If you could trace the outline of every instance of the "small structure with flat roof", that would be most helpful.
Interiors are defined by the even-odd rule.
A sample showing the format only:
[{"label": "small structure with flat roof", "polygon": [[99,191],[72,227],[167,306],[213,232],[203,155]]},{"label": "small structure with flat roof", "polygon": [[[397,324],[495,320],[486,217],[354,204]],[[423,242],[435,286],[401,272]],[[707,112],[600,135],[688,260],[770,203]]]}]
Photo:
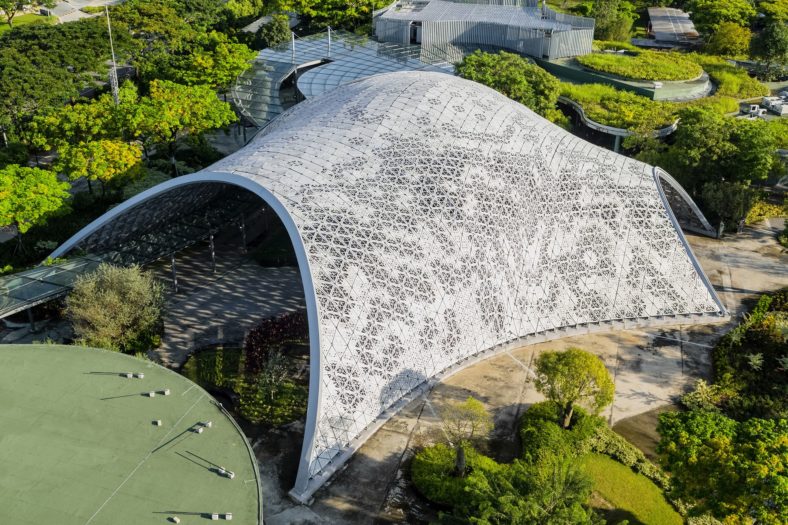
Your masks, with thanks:
[{"label": "small structure with flat roof", "polygon": [[[70,346],[50,345],[0,345],[0,426],[3,430],[0,451],[0,485],[3,495],[0,510],[0,523],[20,525],[56,524],[61,525],[129,525],[201,522],[215,514],[242,524],[262,524],[262,500],[257,463],[251,448],[236,423],[209,394],[186,378],[155,363],[114,352]],[[234,473],[233,479],[220,473],[221,468]],[[159,394],[148,398],[149,391]]]},{"label": "small structure with flat roof", "polygon": [[376,36],[380,41],[404,44],[417,44],[437,52],[450,52],[451,48],[485,47],[508,50],[540,58],[553,59],[583,55],[591,52],[594,28],[594,19],[558,13],[548,8],[543,1],[540,7],[536,0],[518,0],[512,5],[504,0],[458,2],[439,0],[401,0],[374,13],[373,18]]},{"label": "small structure with flat roof", "polygon": [[650,7],[648,10],[649,18],[648,33],[650,37],[659,42],[672,43],[691,43],[698,40],[699,35],[689,15],[681,9],[660,7]]}]

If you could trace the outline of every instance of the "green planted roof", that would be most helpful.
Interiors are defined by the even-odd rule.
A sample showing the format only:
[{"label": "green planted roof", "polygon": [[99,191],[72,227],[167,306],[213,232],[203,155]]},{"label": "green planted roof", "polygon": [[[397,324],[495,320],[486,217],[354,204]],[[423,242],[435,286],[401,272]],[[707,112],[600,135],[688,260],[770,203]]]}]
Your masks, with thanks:
[{"label": "green planted roof", "polygon": [[[202,523],[213,513],[231,513],[235,523],[257,524],[262,504],[255,462],[244,436],[209,394],[187,379],[156,364],[117,353],[76,347],[48,345],[0,345],[0,495],[0,523],[78,525],[123,525],[169,523],[168,518],[178,515],[181,524]],[[218,473],[218,466],[235,473],[233,479]],[[124,377],[126,373],[144,373],[143,379]],[[209,421],[213,424],[198,434],[195,430]],[[145,395],[151,391],[157,392],[153,398]]]}]

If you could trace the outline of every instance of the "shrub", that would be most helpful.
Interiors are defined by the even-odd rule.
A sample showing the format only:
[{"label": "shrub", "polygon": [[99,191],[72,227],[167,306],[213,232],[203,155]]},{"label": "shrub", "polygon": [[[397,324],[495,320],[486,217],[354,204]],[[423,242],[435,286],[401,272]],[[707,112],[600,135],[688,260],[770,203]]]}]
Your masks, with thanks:
[{"label": "shrub", "polygon": [[238,411],[247,420],[254,423],[265,423],[271,425],[279,425],[293,421],[302,417],[306,410],[309,389],[305,386],[287,378],[277,381],[273,386],[267,381],[265,375],[261,374],[258,378],[240,378],[236,383],[235,390],[239,393],[238,406]]},{"label": "shrub", "polygon": [[499,472],[502,467],[493,460],[481,454],[470,446],[466,453],[466,460],[471,472],[464,479],[453,475],[455,463],[455,453],[453,449],[442,443],[422,449],[415,455],[411,464],[411,475],[414,483],[419,492],[431,501],[444,505],[451,506],[464,505],[467,495],[464,489],[466,484],[476,482],[487,474]]},{"label": "shrub", "polygon": [[695,62],[678,53],[672,52],[638,51],[626,54],[604,53],[592,53],[587,55],[576,57],[577,62],[586,67],[593,70],[625,78],[637,80],[652,80],[671,81],[688,80],[700,76],[703,72],[702,67]]},{"label": "shrub", "polygon": [[685,55],[688,59],[693,61],[705,70],[717,87],[716,95],[732,97],[738,99],[745,99],[768,95],[770,91],[768,87],[761,83],[757,79],[751,78],[746,70],[732,64],[720,57],[694,53]]},{"label": "shrub", "polygon": [[66,315],[72,323],[76,334],[86,345],[129,353],[143,352],[159,345],[163,303],[163,289],[151,273],[143,271],[137,266],[125,268],[102,264],[94,272],[78,277],[72,291],[66,299]]},{"label": "shrub", "polygon": [[667,126],[673,123],[675,119],[674,111],[669,103],[653,101],[645,97],[626,91],[618,90],[611,86],[600,84],[590,84],[578,85],[566,83],[561,84],[561,95],[574,101],[581,105],[587,117],[592,120],[601,124],[624,129],[648,131]]},{"label": "shrub", "polygon": [[591,441],[601,426],[606,426],[602,418],[590,415],[582,408],[576,407],[568,430],[561,429],[560,408],[552,400],[533,404],[523,415],[520,422],[520,435],[523,446],[523,458],[528,461],[535,462],[547,455],[575,456],[584,454],[591,450]]},{"label": "shrub", "polygon": [[[744,321],[720,339],[712,352],[714,377],[716,383],[733,392],[722,405],[723,412],[734,419],[741,420],[753,417],[768,418],[788,418],[788,384],[785,380],[786,373],[782,363],[786,355],[786,336],[788,321],[783,310],[788,292],[782,290],[773,296],[763,294],[754,309]],[[759,370],[753,368],[750,356],[760,354],[763,363]]]},{"label": "shrub", "polygon": [[304,309],[274,317],[266,318],[248,333],[244,342],[244,354],[245,372],[249,375],[256,375],[265,368],[266,364],[276,353],[280,351],[283,345],[290,342],[300,343],[308,340],[308,329],[307,316]]},{"label": "shrub", "polygon": [[786,224],[785,229],[784,227],[783,231],[778,234],[777,239],[780,245],[781,245],[785,248],[788,248],[788,224]]},{"label": "shrub", "polygon": [[745,220],[746,224],[754,224],[762,221],[768,218],[783,217],[788,216],[788,201],[784,202],[782,206],[762,200],[758,200],[752,207],[748,213]]},{"label": "shrub", "polygon": [[641,49],[634,45],[628,42],[620,41],[613,41],[593,40],[593,46],[594,50],[600,51],[611,50],[615,51],[620,50],[624,50],[634,52],[639,52]]},{"label": "shrub", "polygon": [[667,478],[659,467],[650,462],[640,450],[610,428],[601,417],[590,415],[581,409],[576,410],[569,430],[563,430],[560,425],[560,419],[558,407],[554,402],[548,401],[532,405],[523,415],[520,422],[520,433],[523,449],[523,458],[526,462],[535,463],[551,456],[570,457],[580,457],[592,451],[606,455],[644,475],[663,488],[667,487]]},{"label": "shrub", "polygon": [[457,67],[459,75],[467,79],[475,81],[495,89],[510,98],[528,107],[544,117],[552,119],[554,115],[556,102],[560,91],[560,81],[552,75],[521,56],[503,51],[494,54],[477,51],[465,58]]}]

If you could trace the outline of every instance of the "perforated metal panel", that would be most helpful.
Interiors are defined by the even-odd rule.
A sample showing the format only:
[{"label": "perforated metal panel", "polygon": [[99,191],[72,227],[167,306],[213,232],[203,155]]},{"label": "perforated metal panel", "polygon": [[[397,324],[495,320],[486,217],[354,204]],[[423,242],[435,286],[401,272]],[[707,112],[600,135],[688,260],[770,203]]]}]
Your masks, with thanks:
[{"label": "perforated metal panel", "polygon": [[308,310],[311,316],[312,382],[302,462],[294,494],[307,497],[385,415],[381,414],[424,381],[494,346],[564,327],[575,328],[608,321],[631,320],[644,325],[653,319],[723,314],[724,310],[693,257],[669,210],[650,166],[587,143],[492,90],[469,81],[439,73],[413,72],[387,74],[363,79],[302,103],[277,118],[245,148],[199,174],[176,179],[150,195],[199,180],[239,184],[261,195],[284,220],[300,258]]}]

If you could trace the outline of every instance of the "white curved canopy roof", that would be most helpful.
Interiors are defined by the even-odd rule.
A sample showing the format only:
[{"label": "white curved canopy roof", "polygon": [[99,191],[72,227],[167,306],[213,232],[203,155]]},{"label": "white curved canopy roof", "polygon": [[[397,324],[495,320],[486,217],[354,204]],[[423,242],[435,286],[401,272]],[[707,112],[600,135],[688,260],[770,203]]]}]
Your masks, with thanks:
[{"label": "white curved canopy roof", "polygon": [[[312,381],[302,462],[293,495],[305,498],[387,417],[404,395],[477,354],[537,333],[546,338],[592,329],[617,320],[639,325],[676,322],[676,316],[700,319],[725,313],[676,224],[652,167],[587,143],[492,90],[469,81],[439,73],[411,72],[373,76],[301,103],[275,120],[248,146],[198,174],[181,177],[149,191],[97,221],[92,230],[140,202],[177,186],[215,180],[241,185],[263,197],[284,220],[299,256],[310,322]],[[91,231],[89,226],[55,254],[62,254]]]}]

